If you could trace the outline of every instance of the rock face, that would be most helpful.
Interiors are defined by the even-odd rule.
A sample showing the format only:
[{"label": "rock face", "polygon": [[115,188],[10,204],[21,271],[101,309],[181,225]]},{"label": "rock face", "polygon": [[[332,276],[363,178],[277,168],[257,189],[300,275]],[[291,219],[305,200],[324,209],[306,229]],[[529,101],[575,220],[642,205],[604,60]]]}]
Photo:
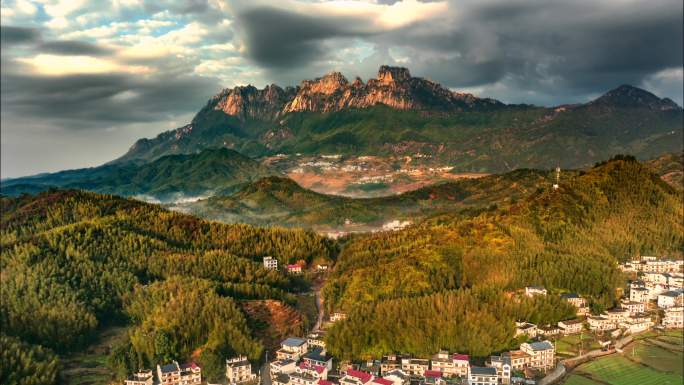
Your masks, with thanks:
[{"label": "rock face", "polygon": [[358,76],[351,84],[340,72],[332,72],[313,80],[305,80],[296,88],[289,87],[284,89],[272,84],[261,90],[252,86],[238,87],[223,91],[212,99],[208,104],[214,109],[243,120],[249,118],[263,120],[272,120],[287,113],[308,111],[313,112],[329,112],[352,108],[366,108],[380,103],[393,108],[405,110],[409,109],[424,110],[460,111],[472,109],[489,109],[504,106],[500,102],[490,99],[481,99],[469,94],[455,93],[434,82],[421,78],[412,77],[408,69],[400,67],[381,66],[376,79],[371,79],[365,84]]}]

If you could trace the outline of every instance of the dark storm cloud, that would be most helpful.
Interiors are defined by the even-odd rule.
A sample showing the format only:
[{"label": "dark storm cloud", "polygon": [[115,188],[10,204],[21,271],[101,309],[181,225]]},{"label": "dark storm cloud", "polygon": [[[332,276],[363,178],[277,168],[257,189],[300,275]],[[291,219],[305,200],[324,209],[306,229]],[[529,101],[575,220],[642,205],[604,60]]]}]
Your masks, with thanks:
[{"label": "dark storm cloud", "polygon": [[369,34],[365,28],[365,20],[348,17],[336,17],[300,14],[271,7],[258,7],[241,12],[238,16],[238,20],[246,35],[246,43],[249,57],[261,66],[280,68],[301,65],[327,55],[328,51],[323,43],[325,39],[355,36],[365,36]]},{"label": "dark storm cloud", "polygon": [[39,30],[35,28],[31,28],[11,26],[0,26],[0,40],[3,45],[8,44],[18,44],[33,43],[39,40],[41,35]]},{"label": "dark storm cloud", "polygon": [[[263,67],[276,69],[269,72],[278,81],[291,79],[290,74],[318,70],[320,59],[337,59],[338,63],[346,58],[335,57],[341,44],[325,44],[355,37],[374,44],[379,49],[391,48],[402,57],[402,63],[416,74],[431,78],[453,88],[474,87],[495,87],[508,101],[532,102],[544,104],[582,100],[624,83],[640,85],[659,71],[683,67],[682,0],[665,0],[656,2],[598,1],[558,1],[504,0],[498,1],[452,1],[444,14],[399,28],[368,31],[369,20],[361,15],[355,18],[328,17],[307,13],[305,9],[298,13],[265,7],[244,10],[236,16],[245,35],[244,40],[250,58]],[[665,94],[681,101],[681,96]]]},{"label": "dark storm cloud", "polygon": [[113,53],[112,50],[91,43],[80,41],[51,41],[40,44],[36,49],[38,51],[42,53],[47,53],[61,55],[77,55],[100,56],[108,55]]},{"label": "dark storm cloud", "polygon": [[28,75],[14,73],[2,75],[2,109],[11,113],[14,120],[22,118],[56,124],[68,130],[108,128],[119,124],[160,121],[182,114],[199,110],[202,101],[207,100],[216,90],[218,82],[214,79],[185,76],[174,78],[155,77],[151,78],[121,74],[51,76]]}]

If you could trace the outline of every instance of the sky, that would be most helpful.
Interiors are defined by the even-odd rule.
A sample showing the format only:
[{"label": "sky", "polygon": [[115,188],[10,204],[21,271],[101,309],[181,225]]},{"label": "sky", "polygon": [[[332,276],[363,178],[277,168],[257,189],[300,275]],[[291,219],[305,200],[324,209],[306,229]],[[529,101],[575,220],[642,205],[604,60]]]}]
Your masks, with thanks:
[{"label": "sky", "polygon": [[448,1],[388,0],[366,1],[334,0],[305,1],[217,0],[124,0],[102,1],[70,0],[2,0],[1,5],[1,174],[2,178],[98,165],[122,155],[139,137],[151,137],[189,122],[210,97],[224,88],[250,84],[260,87],[273,83],[286,86],[336,70],[351,78],[358,75],[365,80],[375,75],[380,64],[407,66],[413,75],[428,78],[454,90],[497,99],[509,103],[529,103],[548,106],[586,101],[622,84],[636,85],[682,105],[683,81],[682,0],[637,1],[633,0],[458,0]]}]

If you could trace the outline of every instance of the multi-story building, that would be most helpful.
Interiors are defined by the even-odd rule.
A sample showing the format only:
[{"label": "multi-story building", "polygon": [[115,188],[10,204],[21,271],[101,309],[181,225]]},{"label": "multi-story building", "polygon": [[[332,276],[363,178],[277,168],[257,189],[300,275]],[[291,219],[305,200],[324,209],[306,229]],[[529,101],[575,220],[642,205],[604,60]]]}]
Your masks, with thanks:
[{"label": "multi-story building", "polygon": [[643,287],[631,287],[630,290],[630,302],[648,303],[650,299],[650,292],[647,288]]},{"label": "multi-story building", "polygon": [[269,270],[277,270],[278,268],[278,260],[270,256],[268,256],[263,258],[263,262],[264,268],[268,269]]},{"label": "multi-story building", "polygon": [[488,366],[496,369],[497,376],[500,384],[509,384],[511,380],[511,372],[512,368],[510,356],[500,355],[502,356],[491,356],[489,361]]},{"label": "multi-story building", "polygon": [[229,384],[240,384],[256,380],[256,374],[252,373],[251,363],[249,361],[246,356],[239,356],[226,360],[226,377]]},{"label": "multi-story building", "polygon": [[492,367],[483,367],[471,366],[469,370],[468,377],[468,385],[496,385],[498,382],[498,378],[496,369]]},{"label": "multi-story building", "polygon": [[521,344],[520,349],[521,350],[531,356],[530,363],[530,367],[544,370],[552,368],[555,364],[555,347],[548,341],[541,341],[539,342],[525,343]]},{"label": "multi-story building", "polygon": [[400,369],[401,369],[401,357],[397,357],[396,355],[388,355],[382,357],[380,364],[380,374],[384,376],[386,373]]},{"label": "multi-story building", "polygon": [[634,301],[622,301],[621,305],[623,309],[627,309],[629,311],[630,315],[639,313],[643,313],[646,309],[646,304],[642,302]]},{"label": "multi-story building", "polygon": [[515,370],[520,371],[529,366],[531,360],[531,356],[521,350],[515,350],[503,353],[503,356],[508,357],[510,361],[512,369]]},{"label": "multi-story building", "polygon": [[424,372],[429,369],[430,361],[426,359],[408,358],[402,358],[401,363],[401,369],[410,375],[419,376],[423,376]]},{"label": "multi-story building", "polygon": [[332,370],[333,358],[327,355],[324,349],[316,347],[304,355],[303,358],[304,362],[311,366],[319,366],[324,367],[328,370]]},{"label": "multi-story building", "polygon": [[457,354],[449,354],[449,352],[441,351],[434,356],[431,361],[432,370],[441,372],[445,377],[460,376],[465,377],[467,375],[469,364],[469,358],[467,355]]},{"label": "multi-story building", "polygon": [[625,320],[629,317],[630,313],[629,309],[621,308],[615,308],[607,310],[602,314],[602,316],[607,318],[613,322],[620,322]]},{"label": "multi-story building", "polygon": [[277,358],[280,360],[285,359],[289,359],[297,361],[306,353],[308,349],[308,345],[307,340],[301,338],[295,337],[289,337],[281,343],[281,348],[276,353]]},{"label": "multi-story building", "polygon": [[682,306],[684,301],[684,291],[678,290],[672,290],[664,292],[658,295],[657,300],[657,304],[659,308],[666,309],[672,307],[678,306]]},{"label": "multi-story building", "polygon": [[287,267],[287,272],[291,274],[296,275],[301,274],[303,270],[301,265],[297,264],[288,264]]},{"label": "multi-story building", "polygon": [[279,374],[289,374],[295,372],[296,368],[296,362],[291,359],[284,359],[280,360],[274,361],[270,363],[270,368],[271,378]]},{"label": "multi-story building", "polygon": [[558,326],[561,330],[564,335],[576,334],[581,332],[583,328],[583,321],[578,319],[568,320],[558,322]]},{"label": "multi-story building", "polygon": [[325,350],[326,346],[324,339],[325,333],[324,331],[314,331],[316,332],[309,333],[307,336],[307,342],[310,348],[311,347],[319,347]]},{"label": "multi-story building", "polygon": [[124,381],[125,385],[153,385],[154,381],[154,376],[152,370],[142,370],[138,372],[131,375]]},{"label": "multi-story building", "polygon": [[172,363],[163,365],[157,365],[157,370],[158,380],[160,385],[184,385],[201,384],[201,368],[193,362],[181,365],[179,365],[176,361],[172,361]]},{"label": "multi-story building", "polygon": [[684,307],[679,306],[677,307],[670,307],[664,311],[664,316],[662,320],[662,325],[666,328],[680,328],[680,329],[684,327]]},{"label": "multi-story building", "polygon": [[547,336],[545,337],[552,336],[553,336],[561,334],[562,330],[557,326],[551,325],[547,325],[538,328],[538,335]]}]

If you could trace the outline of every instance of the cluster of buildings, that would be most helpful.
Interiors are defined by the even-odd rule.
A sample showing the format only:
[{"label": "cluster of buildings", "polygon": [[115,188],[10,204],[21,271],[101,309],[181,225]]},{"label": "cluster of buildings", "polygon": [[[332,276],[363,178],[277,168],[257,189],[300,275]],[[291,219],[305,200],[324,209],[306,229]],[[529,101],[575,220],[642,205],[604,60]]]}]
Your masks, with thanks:
[{"label": "cluster of buildings", "polygon": [[190,385],[202,383],[201,368],[193,362],[180,365],[175,360],[170,363],[162,365],[157,365],[156,376],[156,383],[154,374],[152,370],[142,370],[130,376],[125,381],[125,385],[151,385],[155,384],[164,385]]},{"label": "cluster of buildings", "polygon": [[[270,256],[263,257],[263,265],[265,269],[277,271],[278,269],[278,260]],[[294,275],[298,275],[303,273],[305,267],[300,263],[295,264],[287,264],[285,268],[287,273]],[[320,271],[324,271],[328,269],[328,265],[322,264],[316,265],[316,270]]]},{"label": "cluster of buildings", "polygon": [[623,271],[630,272],[655,273],[676,273],[681,271],[684,267],[684,260],[658,260],[658,258],[654,256],[640,256],[630,262],[621,264],[619,266]]},{"label": "cluster of buildings", "polygon": [[[198,385],[202,383],[202,374],[201,367],[193,362],[185,364],[179,365],[177,361],[173,361],[170,363],[162,365],[157,365],[156,374],[151,370],[142,370],[129,376],[123,384],[127,385]],[[257,375],[252,372],[251,362],[244,356],[226,359],[226,380],[228,384],[233,385],[255,383],[257,382]]]},{"label": "cluster of buildings", "polygon": [[326,354],[325,344],[320,333],[312,333],[306,338],[290,337],[283,341],[280,348],[276,353],[277,360],[269,364],[273,385],[445,385],[450,379],[459,378],[462,382],[471,385],[479,385],[510,384],[517,380],[524,382],[524,378],[511,377],[515,371],[535,370],[545,372],[555,366],[555,347],[548,340],[521,344],[520,349],[492,356],[486,361],[484,366],[472,365],[468,355],[441,351],[429,359],[398,355],[388,355],[379,360],[371,360],[359,365],[343,365],[338,372],[333,372],[333,358]]}]

